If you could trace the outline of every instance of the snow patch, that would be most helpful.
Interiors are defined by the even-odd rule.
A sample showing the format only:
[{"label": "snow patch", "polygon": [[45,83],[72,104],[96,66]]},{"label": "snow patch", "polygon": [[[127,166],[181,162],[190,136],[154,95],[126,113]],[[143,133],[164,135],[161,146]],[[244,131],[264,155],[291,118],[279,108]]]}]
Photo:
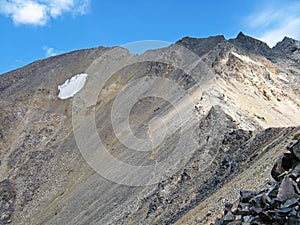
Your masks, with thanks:
[{"label": "snow patch", "polygon": [[77,93],[83,88],[87,78],[88,74],[83,73],[74,76],[70,79],[66,80],[64,84],[58,86],[59,91],[58,98],[62,99],[66,99],[72,97]]}]

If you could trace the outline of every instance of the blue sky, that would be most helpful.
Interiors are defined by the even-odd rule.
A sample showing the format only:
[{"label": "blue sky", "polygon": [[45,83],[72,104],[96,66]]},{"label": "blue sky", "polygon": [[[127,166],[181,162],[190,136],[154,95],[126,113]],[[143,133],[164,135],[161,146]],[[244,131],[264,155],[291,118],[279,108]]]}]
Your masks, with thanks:
[{"label": "blue sky", "polygon": [[146,40],[157,40],[169,42],[173,42],[185,36],[200,37],[222,34],[227,38],[234,38],[240,30],[247,34],[265,41],[272,46],[286,35],[296,39],[300,39],[300,0],[294,0],[233,0],[223,1],[212,0],[208,1],[198,0],[187,0],[183,1],[175,0],[90,0],[0,0],[0,47],[1,51],[0,58],[0,74],[25,65],[36,60],[62,53],[84,48],[121,45],[131,42]]}]

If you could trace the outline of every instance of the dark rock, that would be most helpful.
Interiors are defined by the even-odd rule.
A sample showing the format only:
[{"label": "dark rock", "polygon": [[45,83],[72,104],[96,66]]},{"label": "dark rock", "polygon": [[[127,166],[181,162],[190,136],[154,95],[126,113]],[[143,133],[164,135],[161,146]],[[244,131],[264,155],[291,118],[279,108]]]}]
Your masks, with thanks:
[{"label": "dark rock", "polygon": [[255,54],[259,54],[261,55],[268,56],[272,55],[271,50],[267,44],[259,40],[255,39],[240,32],[237,37],[236,39],[232,39],[228,41],[231,42],[231,43],[247,51],[249,51]]},{"label": "dark rock", "polygon": [[251,199],[250,199],[249,203],[250,202],[252,206],[256,206],[257,207],[261,206],[262,200],[262,195],[258,195],[256,196]]},{"label": "dark rock", "polygon": [[280,180],[279,176],[286,171],[287,171],[292,168],[293,162],[293,155],[290,153],[284,153],[276,162],[272,169],[271,174],[274,179],[274,180],[278,181]]},{"label": "dark rock", "polygon": [[251,206],[250,211],[257,215],[261,213],[263,210],[262,208],[258,207],[252,207]]},{"label": "dark rock", "polygon": [[222,224],[229,224],[227,223],[231,222],[235,220],[235,216],[233,214],[229,214],[224,217],[223,222],[226,222],[224,223]]},{"label": "dark rock", "polygon": [[279,193],[278,191],[277,199],[283,202],[287,201],[286,200],[294,198],[295,194],[295,189],[294,189],[292,180],[287,176],[285,176],[279,188]]},{"label": "dark rock", "polygon": [[268,196],[271,198],[275,198],[277,196],[279,188],[279,185],[276,183],[274,183],[267,193],[267,197]]},{"label": "dark rock", "polygon": [[2,130],[0,130],[0,140],[3,140],[4,139],[4,135]]},{"label": "dark rock", "polygon": [[297,140],[296,142],[291,145],[289,149],[299,161],[300,159],[300,140]]},{"label": "dark rock", "polygon": [[[236,219],[227,224],[223,219],[223,224],[266,225],[300,225],[300,206],[299,202],[300,186],[300,163],[295,154],[287,152],[283,154],[276,162],[271,173],[273,177],[277,182],[269,182],[269,185],[273,185],[268,190],[264,190],[260,192],[241,190],[238,206],[232,212],[236,217]],[[298,144],[294,142],[288,149],[295,152]],[[225,212],[228,212],[232,205],[228,203],[225,208]],[[226,215],[230,216],[232,214],[229,213]],[[238,219],[237,216],[243,217]]]},{"label": "dark rock", "polygon": [[299,225],[300,223],[300,218],[296,216],[291,216],[293,217],[288,217],[288,223],[286,224],[291,225]]},{"label": "dark rock", "polygon": [[243,222],[247,222],[246,223],[251,221],[251,216],[244,216],[243,218]]},{"label": "dark rock", "polygon": [[261,201],[263,204],[263,206],[267,206],[272,203],[270,202],[272,201],[270,197],[268,195],[264,194],[261,199]]},{"label": "dark rock", "polygon": [[286,216],[291,212],[293,211],[293,208],[287,207],[289,208],[283,208],[279,210],[276,210],[276,213],[280,214],[278,215],[282,215]]},{"label": "dark rock", "polygon": [[242,203],[240,202],[237,209],[233,210],[233,214],[238,215],[243,215],[241,216],[248,215],[250,214],[250,205],[247,203]]},{"label": "dark rock", "polygon": [[283,204],[281,208],[284,208],[293,207],[297,205],[298,205],[298,200],[295,198],[287,200],[284,204]]},{"label": "dark rock", "polygon": [[157,209],[157,205],[153,203],[150,203],[148,213],[149,214],[153,212]]},{"label": "dark rock", "polygon": [[234,211],[233,214],[238,215],[242,215],[243,216],[251,214],[250,213],[250,209],[238,209]]},{"label": "dark rock", "polygon": [[234,205],[230,203],[226,203],[225,205],[224,214],[225,215],[229,212],[230,212],[233,206]]},{"label": "dark rock", "polygon": [[295,162],[295,165],[293,167],[291,175],[292,175],[292,177],[296,180],[299,176],[300,178],[300,162]]},{"label": "dark rock", "polygon": [[223,224],[223,220],[222,220],[218,218],[217,218],[215,222],[215,225],[222,225]]},{"label": "dark rock", "polygon": [[255,217],[251,220],[250,225],[260,225],[264,224],[260,217]]},{"label": "dark rock", "polygon": [[264,221],[271,221],[272,220],[272,216],[270,215],[268,211],[263,211],[265,212],[261,212],[259,215],[260,218]]},{"label": "dark rock", "polygon": [[213,36],[206,38],[197,38],[185,37],[175,43],[177,44],[187,48],[195,53],[200,56],[204,55],[205,54],[214,47],[218,44],[227,40],[225,38],[223,35],[218,35],[220,36]]},{"label": "dark rock", "polygon": [[276,50],[282,51],[286,53],[292,53],[298,50],[299,50],[299,46],[297,45],[297,41],[299,44],[299,41],[293,39],[288,37],[284,37],[284,39],[280,42],[279,42],[275,45],[273,49]]},{"label": "dark rock", "polygon": [[270,205],[272,206],[270,207],[271,209],[280,208],[281,204],[282,206],[283,201],[280,200],[276,198],[274,200],[273,198]]},{"label": "dark rock", "polygon": [[7,224],[11,222],[11,219],[13,215],[14,210],[14,206],[16,197],[16,192],[12,183],[8,180],[4,180],[0,182],[0,224]]},{"label": "dark rock", "polygon": [[288,217],[297,217],[297,212],[294,208],[288,215]]},{"label": "dark rock", "polygon": [[246,203],[249,202],[250,199],[256,196],[257,193],[253,191],[249,191],[245,190],[246,191],[240,191],[240,200],[242,203]]}]

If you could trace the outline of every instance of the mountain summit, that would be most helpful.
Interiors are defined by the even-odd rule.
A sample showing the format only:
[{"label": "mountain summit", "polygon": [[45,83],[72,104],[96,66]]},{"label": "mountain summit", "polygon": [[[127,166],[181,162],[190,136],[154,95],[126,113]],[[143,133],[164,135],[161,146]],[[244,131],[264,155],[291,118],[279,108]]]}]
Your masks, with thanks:
[{"label": "mountain summit", "polygon": [[289,142],[300,133],[300,66],[299,42],[288,37],[272,48],[257,39],[239,33],[235,39],[226,40],[223,35],[204,38],[185,37],[170,46],[136,55],[121,47],[106,48],[102,47],[71,52],[31,63],[28,66],[0,75],[0,196],[0,224],[210,224],[221,212],[224,203],[234,201],[241,188],[246,189],[264,188],[269,180],[269,172],[277,158],[284,152]]}]

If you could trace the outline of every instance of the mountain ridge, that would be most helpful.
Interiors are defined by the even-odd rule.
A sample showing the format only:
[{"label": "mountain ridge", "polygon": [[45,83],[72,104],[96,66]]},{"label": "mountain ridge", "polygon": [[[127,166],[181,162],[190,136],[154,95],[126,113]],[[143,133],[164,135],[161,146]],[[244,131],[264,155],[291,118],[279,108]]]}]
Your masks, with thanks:
[{"label": "mountain ridge", "polygon": [[[198,41],[202,39],[212,39],[216,38],[221,40],[228,41],[240,39],[243,37],[246,39],[250,40],[254,40],[259,43],[261,43],[264,45],[268,45],[262,41],[259,40],[251,37],[251,36],[246,35],[241,31],[240,31],[237,36],[236,38],[228,39],[225,38],[224,35],[217,35],[211,36],[204,38],[198,38],[194,37],[186,36],[179,40],[174,43],[180,44],[183,40],[193,39],[192,40]],[[70,54],[71,54],[83,51],[99,49],[108,49],[116,47],[119,47],[117,46],[107,47],[103,46],[99,46],[97,47],[89,48],[85,49],[75,50],[68,52],[67,52],[53,56],[52,56],[42,59],[37,60],[19,68],[15,69],[11,71],[5,72],[0,75],[3,75],[18,70],[24,67],[30,66],[34,66],[34,65],[44,61],[44,60],[49,59],[49,60],[55,58]],[[285,36],[283,40],[278,42],[273,48],[274,49],[275,49],[276,45],[281,44],[279,43],[284,43],[288,41],[290,43],[298,43],[299,46],[299,40],[294,39],[287,36]],[[268,47],[268,48],[273,49],[269,47]]]},{"label": "mountain ridge", "polygon": [[[210,223],[204,211],[212,210],[214,215],[218,215],[223,202],[234,198],[223,187],[232,187],[236,194],[238,190],[237,179],[246,180],[247,187],[263,186],[267,178],[268,167],[272,166],[276,156],[282,153],[289,140],[300,131],[299,67],[297,63],[300,56],[298,47],[299,41],[286,38],[271,49],[262,42],[241,33],[234,39],[226,40],[223,35],[198,39],[186,37],[165,48],[147,51],[140,55],[136,55],[121,47],[106,48],[102,47],[76,51],[38,61],[0,76],[1,111],[0,116],[0,193],[3,197],[0,203],[0,223],[5,224],[126,224],[173,224],[182,220],[194,225],[203,217],[201,224]],[[86,159],[76,139],[81,125],[94,120],[97,133],[109,153],[120,161],[133,165],[156,165],[174,155],[182,137],[187,141],[183,153],[191,151],[190,157],[177,158],[173,164],[160,167],[163,178],[160,182],[144,186],[126,186],[121,182],[131,179],[125,174],[119,184],[99,175]],[[58,86],[79,73],[88,73],[87,82],[81,91],[72,98],[62,100],[58,98]],[[134,136],[146,141],[136,146],[128,134],[115,129],[112,118],[114,108],[119,97],[125,97],[118,108],[117,115],[128,115],[130,128]],[[120,139],[125,136],[134,147],[146,146],[148,142],[156,147],[146,152],[129,150]],[[127,112],[127,107],[140,91],[144,97],[137,100]],[[156,146],[166,126],[168,132],[160,144]],[[209,208],[205,209],[205,203],[210,199],[214,199]],[[94,136],[88,133],[82,135],[87,141]],[[101,163],[110,162],[110,158],[100,158]],[[122,174],[113,168],[108,174]],[[91,88],[103,85],[102,91]],[[113,72],[106,81],[100,79]],[[87,157],[93,156],[94,152],[87,152]],[[89,100],[96,94],[95,102]],[[260,168],[260,173],[255,173],[256,167]],[[120,127],[124,120],[119,118]],[[127,88],[134,88],[126,94]]]}]

